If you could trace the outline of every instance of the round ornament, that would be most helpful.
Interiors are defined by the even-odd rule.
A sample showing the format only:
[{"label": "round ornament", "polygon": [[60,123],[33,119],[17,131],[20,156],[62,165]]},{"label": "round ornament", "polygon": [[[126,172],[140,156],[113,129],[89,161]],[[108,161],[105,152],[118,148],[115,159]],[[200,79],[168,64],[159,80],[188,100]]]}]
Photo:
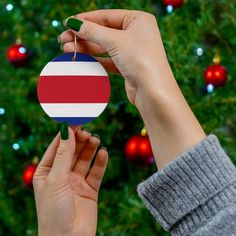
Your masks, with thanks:
[{"label": "round ornament", "polygon": [[132,162],[138,165],[147,166],[152,164],[154,160],[154,156],[152,151],[150,141],[147,135],[143,136],[144,135],[135,135],[131,137],[126,144],[125,149],[126,158],[131,162]]},{"label": "round ornament", "polygon": [[184,0],[164,0],[164,4],[167,8],[167,6],[172,6],[173,8],[177,8],[182,6],[184,2]]},{"label": "round ornament", "polygon": [[204,76],[205,78],[205,82],[208,86],[210,84],[216,87],[224,86],[227,80],[227,71],[222,65],[218,64],[214,64],[210,66],[205,70]]},{"label": "round ornament", "polygon": [[33,165],[28,166],[25,170],[23,174],[23,178],[22,176],[24,184],[28,187],[32,187],[32,183],[34,174],[36,170],[37,166],[36,164],[31,164]]},{"label": "round ornament", "polygon": [[16,67],[20,67],[25,65],[28,62],[29,56],[30,55],[29,52],[26,47],[22,44],[14,44],[8,49],[7,53],[7,57],[8,59],[11,63],[13,65]]},{"label": "round ornament", "polygon": [[55,58],[45,66],[41,72],[38,82],[37,92],[39,101],[42,108],[47,114],[49,116],[58,122],[65,122],[71,125],[81,125],[90,122],[99,116],[104,110],[109,102],[110,94],[110,83],[108,75],[103,66],[94,58],[86,54],[76,53],[74,60],[73,59],[73,53],[66,53]]}]

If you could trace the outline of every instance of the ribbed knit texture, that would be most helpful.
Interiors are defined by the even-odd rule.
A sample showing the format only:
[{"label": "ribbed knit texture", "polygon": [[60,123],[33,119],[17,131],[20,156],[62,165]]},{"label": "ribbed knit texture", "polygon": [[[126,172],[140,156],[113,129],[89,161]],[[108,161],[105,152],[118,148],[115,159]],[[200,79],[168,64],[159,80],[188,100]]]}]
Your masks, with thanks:
[{"label": "ribbed knit texture", "polygon": [[163,169],[152,176],[138,186],[138,192],[144,203],[156,219],[163,227],[174,235],[178,236],[191,235],[203,235],[212,236],[218,235],[225,236],[236,235],[236,168],[225,153],[215,135],[209,135],[206,138],[183,153]]}]

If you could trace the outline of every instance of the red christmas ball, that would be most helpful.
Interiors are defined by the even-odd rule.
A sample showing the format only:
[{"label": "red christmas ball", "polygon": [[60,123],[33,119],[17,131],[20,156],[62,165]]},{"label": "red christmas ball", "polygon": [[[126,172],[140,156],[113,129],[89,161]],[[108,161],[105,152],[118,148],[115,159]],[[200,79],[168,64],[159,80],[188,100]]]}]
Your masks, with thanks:
[{"label": "red christmas ball", "polygon": [[182,6],[184,2],[184,0],[164,0],[164,5],[166,6],[170,5],[174,8],[177,8]]},{"label": "red christmas ball", "polygon": [[219,64],[214,64],[210,66],[205,70],[204,76],[205,78],[205,82],[207,85],[210,84],[214,85],[215,87],[224,86],[227,80],[227,71],[224,67]]},{"label": "red christmas ball", "polygon": [[10,62],[16,67],[20,67],[25,65],[28,62],[29,56],[30,55],[26,47],[22,44],[14,44],[8,49],[7,53],[7,57]]},{"label": "red christmas ball", "polygon": [[28,187],[32,187],[32,183],[33,177],[37,167],[37,165],[33,164],[29,166],[25,169],[25,170],[23,174],[23,180],[24,184]]},{"label": "red christmas ball", "polygon": [[135,135],[131,137],[126,144],[125,149],[125,153],[128,160],[138,165],[148,165],[152,164],[154,160],[154,156],[152,151],[150,141],[148,137],[149,136]]}]

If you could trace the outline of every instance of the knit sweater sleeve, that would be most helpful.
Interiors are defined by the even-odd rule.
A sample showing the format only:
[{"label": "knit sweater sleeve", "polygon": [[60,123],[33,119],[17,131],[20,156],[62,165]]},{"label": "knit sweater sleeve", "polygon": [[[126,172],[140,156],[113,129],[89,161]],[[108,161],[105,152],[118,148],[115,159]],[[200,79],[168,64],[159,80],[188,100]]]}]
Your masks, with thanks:
[{"label": "knit sweater sleeve", "polygon": [[172,235],[179,236],[192,235],[196,236],[205,235],[210,236],[221,235],[236,235],[236,171],[235,167],[223,150],[216,136],[211,134],[199,143],[188,149],[163,169],[152,176],[138,186],[138,192],[144,203],[156,219],[163,227],[165,230],[170,231]]}]

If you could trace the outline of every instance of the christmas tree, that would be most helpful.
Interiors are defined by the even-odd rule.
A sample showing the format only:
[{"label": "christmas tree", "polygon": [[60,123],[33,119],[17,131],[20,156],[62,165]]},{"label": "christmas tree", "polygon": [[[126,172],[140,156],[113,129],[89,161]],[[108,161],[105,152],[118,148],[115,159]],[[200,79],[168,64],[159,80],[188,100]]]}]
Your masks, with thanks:
[{"label": "christmas tree", "polygon": [[[177,81],[185,97],[207,134],[213,133],[218,136],[224,148],[235,164],[236,162],[236,117],[236,85],[235,81],[236,69],[235,65],[236,37],[235,30],[236,0],[229,1],[223,0],[214,1],[210,0],[184,1],[168,0],[136,0],[110,1],[106,0],[60,1],[20,0],[2,0],[0,4],[1,41],[0,48],[1,52],[0,83],[0,181],[0,235],[18,236],[25,235],[37,235],[37,221],[33,191],[30,187],[31,171],[35,168],[29,168],[33,159],[41,158],[48,145],[59,130],[60,126],[45,114],[38,103],[37,94],[37,81],[40,73],[45,64],[61,53],[57,41],[57,37],[65,28],[62,21],[71,15],[86,11],[111,8],[132,9],[147,11],[155,15],[157,19],[171,66]],[[125,145],[130,138],[141,131],[143,123],[137,110],[127,100],[124,88],[124,80],[118,76],[111,75],[111,97],[109,105],[103,114],[96,120],[86,125],[93,133],[97,133],[101,137],[102,145],[108,148],[110,159],[108,167],[99,196],[99,219],[97,235],[133,235],[167,235],[146,209],[137,195],[136,185],[156,171],[155,164],[149,166],[145,161],[141,166],[129,161],[130,157],[125,156]],[[24,172],[24,181],[21,179]]]}]

